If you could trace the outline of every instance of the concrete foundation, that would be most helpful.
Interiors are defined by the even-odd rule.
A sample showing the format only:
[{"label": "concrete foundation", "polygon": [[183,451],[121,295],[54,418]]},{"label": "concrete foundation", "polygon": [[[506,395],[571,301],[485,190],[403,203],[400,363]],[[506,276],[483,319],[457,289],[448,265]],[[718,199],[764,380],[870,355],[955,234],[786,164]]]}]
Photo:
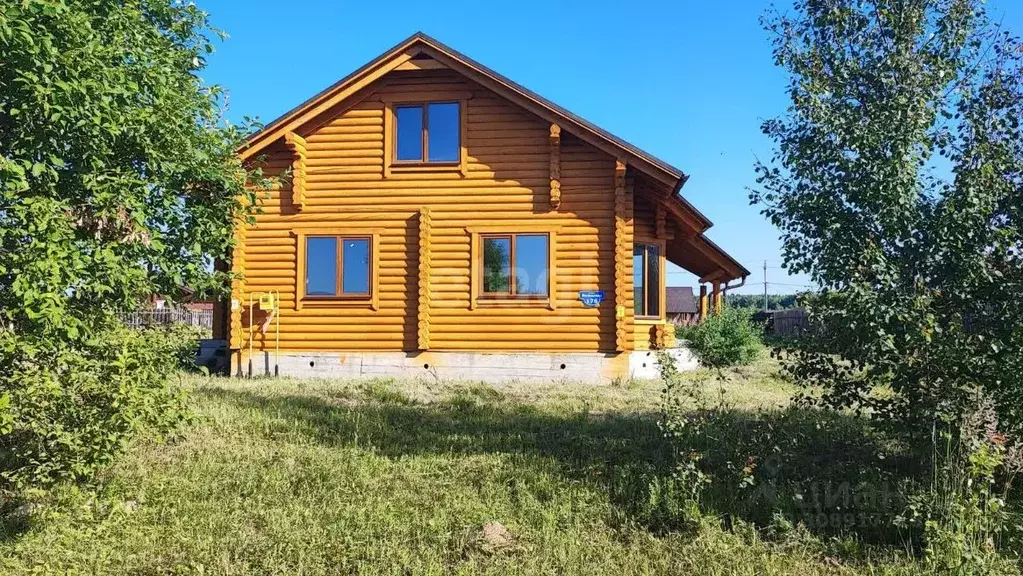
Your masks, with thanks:
[{"label": "concrete foundation", "polygon": [[[598,383],[627,378],[650,379],[659,376],[654,352],[635,352],[624,354],[580,353],[527,353],[431,352],[414,353],[400,352],[322,352],[312,353],[282,352],[277,366],[280,376],[291,377],[345,378],[390,377],[441,380],[473,380],[491,382],[589,382]],[[267,355],[257,351],[252,360],[253,376],[274,375],[276,361],[272,351]],[[680,370],[693,370],[699,365],[687,349],[676,349],[671,352],[678,360]],[[232,374],[238,375],[241,355],[237,353],[232,358]],[[241,375],[248,375],[248,359],[241,367]]]},{"label": "concrete foundation", "polygon": [[[639,379],[655,379],[660,377],[659,366],[656,351],[637,351],[629,354],[629,372],[632,378]],[[698,359],[692,351],[684,347],[677,347],[668,351],[674,359],[679,371],[690,371],[698,369],[700,365]]]}]

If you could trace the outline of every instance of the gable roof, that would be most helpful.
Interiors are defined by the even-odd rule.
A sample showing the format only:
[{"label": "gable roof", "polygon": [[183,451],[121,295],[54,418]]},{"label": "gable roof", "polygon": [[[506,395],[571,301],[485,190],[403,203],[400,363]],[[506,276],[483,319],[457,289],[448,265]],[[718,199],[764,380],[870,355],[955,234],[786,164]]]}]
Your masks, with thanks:
[{"label": "gable roof", "polygon": [[[417,32],[368,63],[271,122],[259,131],[249,136],[239,152],[243,159],[250,157],[280,137],[283,132],[295,129],[416,56],[424,54],[465,75],[510,100],[559,125],[563,129],[616,157],[622,157],[631,165],[677,192],[689,177],[682,170],[631,144],[483,65],[421,32]],[[711,223],[690,204],[679,198],[709,227]]]},{"label": "gable roof", "polygon": [[279,117],[248,137],[238,151],[243,160],[250,158],[277,140],[335,108],[358,98],[358,94],[388,73],[408,64],[417,57],[429,57],[549,122],[557,124],[565,131],[612,156],[622,159],[630,166],[659,184],[668,193],[667,208],[696,226],[696,241],[724,261],[741,276],[748,276],[749,272],[702,234],[714,224],[678,192],[689,178],[682,170],[629,143],[421,32],[417,32],[368,63]]},{"label": "gable roof", "polygon": [[374,76],[373,71],[387,73],[395,68],[385,64],[395,62],[399,65],[419,54],[426,54],[456,70],[471,75],[480,75],[500,85],[496,91],[503,96],[521,96],[540,106],[564,124],[563,129],[573,127],[579,131],[612,145],[633,158],[661,171],[663,175],[675,180],[679,187],[688,178],[683,171],[604,130],[515,82],[421,32],[417,32],[368,63],[284,114],[247,139],[241,151],[243,156],[247,157],[264,146],[263,141],[284,125],[322,101],[365,77]]},{"label": "gable roof", "polygon": [[692,287],[666,287],[666,312],[669,314],[694,314],[698,313],[698,308],[696,299]]}]

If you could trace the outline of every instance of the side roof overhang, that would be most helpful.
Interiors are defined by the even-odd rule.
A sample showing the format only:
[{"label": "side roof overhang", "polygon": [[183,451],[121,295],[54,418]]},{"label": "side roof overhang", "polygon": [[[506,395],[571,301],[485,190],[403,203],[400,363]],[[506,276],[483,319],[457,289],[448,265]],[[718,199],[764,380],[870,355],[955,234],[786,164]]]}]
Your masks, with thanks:
[{"label": "side roof overhang", "polygon": [[677,241],[668,243],[666,253],[668,260],[698,276],[701,282],[725,282],[749,276],[750,272],[731,256],[703,234],[698,234],[681,242]]},{"label": "side roof overhang", "polygon": [[[714,262],[729,262],[728,270],[721,270],[719,276],[729,276],[725,280],[748,276],[749,272],[703,235],[713,223],[679,193],[688,178],[683,171],[623,140],[421,32],[417,32],[360,68],[284,114],[247,138],[237,152],[243,161],[252,158],[288,133],[296,131],[346,102],[354,103],[360,93],[387,74],[400,69],[414,59],[426,56],[466,76],[475,82],[544,119],[559,126],[563,130],[618,159],[670,192],[666,203],[669,213],[692,229],[703,250],[715,254]],[[683,266],[696,274],[701,272]]]}]

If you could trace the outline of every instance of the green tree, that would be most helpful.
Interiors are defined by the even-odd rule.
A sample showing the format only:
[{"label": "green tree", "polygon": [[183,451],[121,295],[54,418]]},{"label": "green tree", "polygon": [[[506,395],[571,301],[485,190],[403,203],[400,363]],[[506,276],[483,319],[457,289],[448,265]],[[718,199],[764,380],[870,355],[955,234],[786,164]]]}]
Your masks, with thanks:
[{"label": "green tree", "polygon": [[[755,310],[764,310],[764,296],[753,294],[726,294],[727,305],[738,308],[747,308]],[[767,310],[781,310],[795,308],[797,305],[797,294],[769,294],[767,297]]]},{"label": "green tree", "polygon": [[[204,293],[222,287],[227,277],[212,271],[211,258],[229,253],[233,227],[259,200],[247,181],[259,180],[259,173],[247,174],[234,154],[246,131],[223,120],[224,93],[197,76],[212,48],[207,15],[192,4],[168,0],[94,1],[25,0],[0,2],[0,389],[2,421],[41,457],[43,443],[60,441],[40,437],[29,423],[43,421],[55,395],[63,395],[67,409],[103,395],[85,396],[70,383],[89,379],[69,376],[70,367],[99,374],[111,354],[102,346],[106,335],[116,334],[114,310],[133,306],[150,293],[174,294],[185,284]],[[52,427],[72,433],[90,425],[63,411]],[[117,379],[105,381],[106,386],[118,386]],[[92,378],[92,388],[105,380]]]},{"label": "green tree", "polygon": [[483,261],[485,284],[489,292],[504,292],[510,290],[510,278],[509,274],[510,262],[510,241],[506,243],[499,241],[483,241],[484,255]]},{"label": "green tree", "polygon": [[820,404],[865,409],[928,429],[935,416],[957,417],[977,387],[995,398],[1004,424],[1023,425],[1023,284],[1021,211],[1023,207],[1023,82],[1021,42],[988,21],[982,0],[799,0],[790,13],[765,18],[765,26],[773,34],[775,62],[790,74],[788,92],[791,102],[786,116],[763,123],[763,132],[777,144],[773,159],[757,165],[759,185],[750,198],[781,231],[786,265],[791,271],[808,273],[823,289],[806,300],[810,316],[822,329],[787,356],[786,369],[802,384],[821,387]]}]

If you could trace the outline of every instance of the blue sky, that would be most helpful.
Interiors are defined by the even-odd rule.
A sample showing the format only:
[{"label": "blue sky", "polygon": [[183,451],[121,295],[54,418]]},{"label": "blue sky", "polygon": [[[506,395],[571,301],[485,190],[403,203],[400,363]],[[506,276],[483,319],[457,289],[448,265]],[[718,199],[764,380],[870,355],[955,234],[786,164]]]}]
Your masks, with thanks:
[{"label": "blue sky", "polygon": [[[788,276],[781,266],[777,232],[748,201],[747,187],[754,185],[754,158],[770,158],[771,144],[758,130],[762,120],[782,114],[788,104],[784,94],[785,75],[773,66],[768,39],[758,19],[773,3],[766,0],[670,0],[654,2],[553,1],[479,2],[349,2],[322,0],[304,2],[199,0],[198,4],[211,13],[214,25],[230,34],[210,60],[204,79],[224,86],[230,93],[229,117],[254,116],[267,123],[418,30],[428,34],[687,172],[691,176],[682,193],[715,223],[708,235],[753,272],[741,293],[763,293],[765,259],[770,293],[790,293],[806,285],[806,277]],[[988,0],[991,15],[1017,34],[1023,34],[1023,0]],[[669,285],[695,285],[695,278],[673,265],[668,277]],[[775,5],[788,8],[790,0],[780,0]]]}]

